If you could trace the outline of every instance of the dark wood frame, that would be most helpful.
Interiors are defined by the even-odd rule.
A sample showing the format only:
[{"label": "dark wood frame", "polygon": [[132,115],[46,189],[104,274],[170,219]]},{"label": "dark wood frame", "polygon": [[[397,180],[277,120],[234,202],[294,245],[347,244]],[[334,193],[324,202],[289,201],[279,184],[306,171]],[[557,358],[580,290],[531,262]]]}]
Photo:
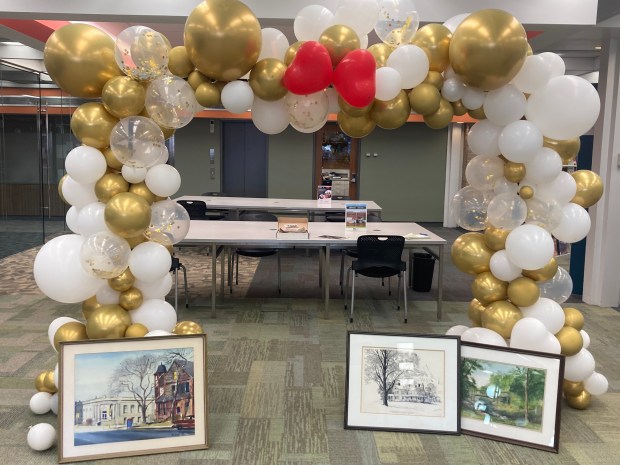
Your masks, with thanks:
[{"label": "dark wood frame", "polygon": [[[463,418],[461,420],[463,434],[510,443],[551,452],[558,453],[559,447],[562,389],[565,360],[564,355],[547,353],[481,344],[466,342],[461,343],[461,358],[477,358],[481,360],[487,360],[482,358],[467,356],[468,350],[470,348],[486,351],[491,355],[505,354],[508,356],[513,355],[515,359],[514,363],[509,360],[489,360],[497,363],[512,364],[516,366],[530,366],[523,363],[523,359],[528,357],[533,361],[551,359],[557,361],[557,371],[554,372],[556,384],[548,387],[547,383],[553,383],[547,375],[545,379],[545,392],[549,388],[549,396],[555,399],[556,405],[553,411],[553,446],[520,439],[516,433],[514,437],[498,434],[492,434],[481,431],[468,429],[468,420]],[[549,426],[544,423],[544,415],[541,423],[543,428]],[[497,428],[489,431],[498,432]]]},{"label": "dark wood frame", "polygon": [[[460,338],[456,336],[409,334],[370,332],[362,331],[347,331],[346,363],[344,429],[377,430],[399,432],[410,432],[444,434],[460,434],[461,429],[460,422],[461,417],[460,412]],[[444,353],[451,358],[445,357],[444,372],[444,402],[446,413],[443,418],[451,424],[447,427],[439,428],[432,424],[442,421],[426,420],[432,417],[419,415],[415,416],[399,415],[387,415],[387,417],[400,417],[406,419],[413,427],[385,426],[378,426],[374,424],[357,424],[350,421],[349,408],[358,398],[357,390],[360,390],[359,397],[361,398],[361,386],[352,386],[351,345],[351,338],[359,335],[383,338],[394,338],[394,344],[405,339],[412,343],[423,344],[418,350],[437,350],[433,345],[439,341],[445,343]],[[422,424],[416,425],[414,421],[432,423],[426,427]],[[378,419],[382,414],[373,414]],[[449,370],[449,365],[453,365],[453,370]],[[391,347],[385,344],[380,347]],[[352,389],[356,390],[352,397]],[[361,366],[358,371],[361,375]],[[453,407],[448,409],[449,404]]]}]

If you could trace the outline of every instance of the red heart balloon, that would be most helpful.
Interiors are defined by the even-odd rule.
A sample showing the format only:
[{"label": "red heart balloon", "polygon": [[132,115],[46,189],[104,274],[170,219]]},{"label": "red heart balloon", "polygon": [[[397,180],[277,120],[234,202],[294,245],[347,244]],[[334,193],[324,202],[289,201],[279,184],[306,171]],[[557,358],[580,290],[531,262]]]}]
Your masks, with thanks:
[{"label": "red heart balloon", "polygon": [[375,96],[376,86],[376,79],[375,75],[376,69],[375,59],[369,51],[362,49],[358,49],[348,53],[335,68],[333,79],[334,85],[339,94],[346,102],[352,106],[360,108],[364,107],[373,102]]},{"label": "red heart balloon", "polygon": [[284,87],[294,94],[303,95],[314,93],[324,89],[331,84],[333,73],[331,58],[326,48],[317,42],[313,41],[309,41],[303,43],[299,48],[292,62],[286,70],[282,80]]}]

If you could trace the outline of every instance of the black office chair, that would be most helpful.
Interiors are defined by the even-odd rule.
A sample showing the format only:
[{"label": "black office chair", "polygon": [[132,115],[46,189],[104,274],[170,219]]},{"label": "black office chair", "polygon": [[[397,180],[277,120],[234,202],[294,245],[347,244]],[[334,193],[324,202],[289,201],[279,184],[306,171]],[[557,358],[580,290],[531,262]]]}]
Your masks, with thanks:
[{"label": "black office chair", "polygon": [[[227,219],[229,211],[226,209],[209,209],[206,216],[209,216],[209,219],[216,220]],[[227,193],[221,192],[205,192],[200,195],[207,197],[228,197]]]},{"label": "black office chair", "polygon": [[[237,248],[234,252],[232,258],[235,269],[235,284],[238,284],[239,264],[239,256],[259,258],[275,255],[277,256],[278,278],[278,293],[281,293],[281,270],[280,255],[277,248]],[[239,217],[239,221],[270,221],[277,222],[277,217],[274,215],[266,212],[255,211],[242,213]],[[229,273],[229,283],[230,293],[232,293],[232,285]],[[233,270],[230,266],[228,270]]]},{"label": "black office chair", "polygon": [[174,306],[175,310],[178,310],[178,271],[181,270],[183,271],[184,286],[185,304],[186,308],[190,307],[189,306],[189,301],[188,288],[187,275],[185,266],[181,263],[179,257],[172,256],[172,262],[170,270],[173,273],[174,277],[175,294],[174,295]]},{"label": "black office chair", "polygon": [[[404,247],[405,240],[403,236],[396,236],[390,235],[386,236],[366,235],[358,237],[357,244],[358,259],[353,261],[347,272],[347,291],[348,289],[349,277],[351,270],[353,272],[350,313],[350,322],[353,322],[355,283],[355,279],[358,274],[363,276],[377,278],[384,278],[398,275],[399,280],[398,289],[398,309],[400,309],[400,286],[402,281],[403,285],[404,301],[404,322],[407,323],[407,303],[406,288],[407,284],[406,275],[406,262],[402,260],[402,254]],[[347,296],[345,293],[345,310],[347,307]]]},{"label": "black office chair", "polygon": [[[341,262],[340,267],[339,282],[341,290],[341,296],[343,293],[344,288],[343,283],[344,273],[345,257],[358,258],[357,248],[353,247],[349,248],[341,249]],[[369,214],[367,218],[367,222],[382,222],[381,217],[375,214]]]},{"label": "black office chair", "polygon": [[177,202],[185,208],[189,215],[191,220],[222,220],[226,218],[226,214],[222,211],[214,209],[208,209],[206,203],[200,200],[177,200]]}]

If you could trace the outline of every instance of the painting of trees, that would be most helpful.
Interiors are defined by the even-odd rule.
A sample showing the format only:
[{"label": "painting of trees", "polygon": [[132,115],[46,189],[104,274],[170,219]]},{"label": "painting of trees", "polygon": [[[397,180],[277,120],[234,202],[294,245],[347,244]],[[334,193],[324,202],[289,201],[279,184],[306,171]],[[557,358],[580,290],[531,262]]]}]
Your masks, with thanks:
[{"label": "painting of trees", "polygon": [[462,399],[469,399],[475,393],[478,388],[476,381],[473,375],[476,371],[481,369],[482,365],[476,359],[463,358],[461,361],[461,375],[462,381],[461,385]]},{"label": "painting of trees", "polygon": [[382,405],[388,406],[388,401],[389,395],[402,377],[407,373],[415,370],[419,363],[419,359],[416,353],[408,351],[400,351],[392,349],[385,349],[373,348],[364,350],[365,366],[365,378],[367,382],[374,382],[377,386],[377,390],[381,399]]},{"label": "painting of trees", "polygon": [[154,401],[154,380],[153,375],[157,365],[154,356],[146,354],[135,357],[129,357],[122,360],[111,375],[110,384],[110,395],[115,396],[128,392],[135,400],[141,413],[143,422],[146,422],[146,414],[148,406]]},{"label": "painting of trees", "polygon": [[541,403],[544,397],[545,379],[545,371],[543,370],[524,367],[517,367],[513,373],[513,378],[510,387],[510,391],[520,396],[523,401],[524,417],[526,424],[529,422],[529,413],[531,407],[538,407]]}]

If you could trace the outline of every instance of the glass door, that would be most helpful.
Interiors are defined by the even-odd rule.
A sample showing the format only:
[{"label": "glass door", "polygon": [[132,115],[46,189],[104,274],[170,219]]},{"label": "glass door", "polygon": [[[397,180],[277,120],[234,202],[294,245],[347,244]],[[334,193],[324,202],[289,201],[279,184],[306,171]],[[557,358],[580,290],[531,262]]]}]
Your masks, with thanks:
[{"label": "glass door", "polygon": [[359,139],[352,138],[341,131],[336,123],[329,123],[315,133],[315,158],[314,181],[314,194],[316,199],[318,185],[328,185],[332,187],[332,199],[347,199],[358,200],[358,194]]}]

